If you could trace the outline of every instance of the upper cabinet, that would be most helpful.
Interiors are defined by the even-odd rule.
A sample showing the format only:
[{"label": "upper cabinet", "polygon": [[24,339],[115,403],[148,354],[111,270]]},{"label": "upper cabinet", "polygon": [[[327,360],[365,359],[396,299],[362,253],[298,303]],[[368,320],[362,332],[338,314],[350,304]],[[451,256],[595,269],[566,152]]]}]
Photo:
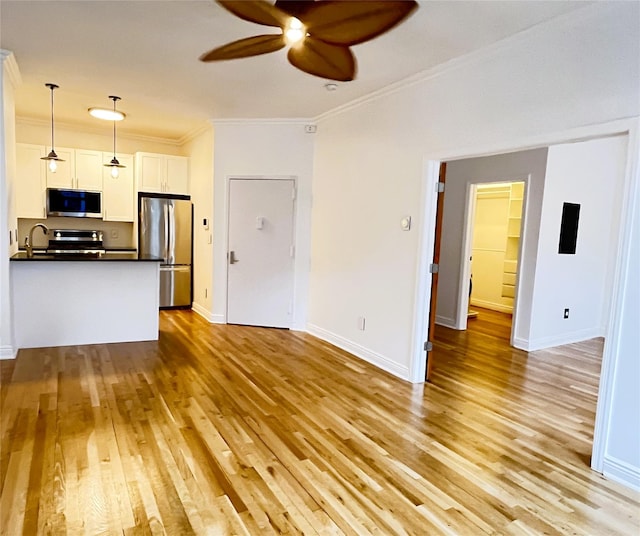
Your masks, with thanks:
[{"label": "upper cabinet", "polygon": [[[115,179],[111,174],[111,168],[102,166],[103,213],[103,219],[106,221],[116,221],[133,222],[135,217],[134,161],[133,155],[126,155],[118,154],[119,163],[125,166],[124,168],[119,168],[119,175]],[[104,164],[108,164],[113,157],[113,152],[108,153],[102,153],[102,160]]]},{"label": "upper cabinet", "polygon": [[103,162],[102,152],[82,149],[62,148],[56,148],[56,152],[63,161],[58,161],[57,170],[53,173],[46,165],[46,179],[47,187],[54,188],[66,188],[84,190],[102,190]]},{"label": "upper cabinet", "polygon": [[147,192],[167,193],[189,195],[189,159],[185,157],[152,153],[137,152],[135,156],[135,162],[137,186],[138,191]]},{"label": "upper cabinet", "polygon": [[46,162],[40,159],[46,155],[45,146],[17,143],[16,148],[16,179],[15,184],[16,216],[20,218],[46,218],[45,203],[46,177]]}]

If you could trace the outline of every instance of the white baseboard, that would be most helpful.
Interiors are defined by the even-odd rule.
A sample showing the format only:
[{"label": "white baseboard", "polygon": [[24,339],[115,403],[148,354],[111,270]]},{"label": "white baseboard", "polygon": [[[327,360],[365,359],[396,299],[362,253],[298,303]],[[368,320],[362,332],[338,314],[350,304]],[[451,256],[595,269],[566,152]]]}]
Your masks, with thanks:
[{"label": "white baseboard", "polygon": [[226,316],[223,314],[211,314],[211,318],[210,322],[214,323],[215,324],[226,324]]},{"label": "white baseboard", "polygon": [[527,339],[523,339],[515,337],[513,340],[513,346],[518,349],[528,351],[529,346],[529,342]]},{"label": "white baseboard", "polygon": [[470,305],[473,306],[484,308],[510,314],[513,312],[513,307],[511,306],[501,304],[477,299],[470,300]]},{"label": "white baseboard", "polygon": [[0,360],[2,360],[15,359],[17,355],[17,351],[11,346],[0,346]]},{"label": "white baseboard", "polygon": [[544,337],[536,339],[530,339],[526,347],[520,348],[527,351],[534,351],[569,344],[580,342],[600,337],[604,337],[604,334],[600,328],[589,328],[587,329],[565,333],[549,337]]},{"label": "white baseboard", "polygon": [[307,332],[348,352],[359,358],[372,364],[404,380],[409,381],[409,368],[399,364],[386,357],[356,343],[313,324],[307,324]]},{"label": "white baseboard", "polygon": [[456,324],[455,320],[445,317],[436,314],[436,318],[435,323],[438,325],[449,328],[454,329],[459,329]]},{"label": "white baseboard", "polygon": [[637,491],[640,491],[640,468],[631,465],[621,460],[605,455],[603,466],[603,472],[604,476],[629,487]]},{"label": "white baseboard", "polygon": [[194,302],[192,304],[192,310],[209,322],[213,324],[213,315],[209,310],[198,304]]},{"label": "white baseboard", "polygon": [[194,302],[192,305],[192,310],[207,320],[208,322],[216,324],[226,324],[226,317],[222,314],[215,314],[198,304]]}]

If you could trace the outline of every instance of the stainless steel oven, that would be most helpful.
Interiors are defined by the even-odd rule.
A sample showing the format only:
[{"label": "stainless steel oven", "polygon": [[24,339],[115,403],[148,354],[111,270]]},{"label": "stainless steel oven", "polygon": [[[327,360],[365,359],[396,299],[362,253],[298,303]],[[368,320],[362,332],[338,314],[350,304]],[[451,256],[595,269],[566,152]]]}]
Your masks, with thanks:
[{"label": "stainless steel oven", "polygon": [[105,253],[103,242],[103,232],[96,230],[56,229],[52,229],[49,233],[49,241],[47,251],[48,254],[58,255],[81,256],[99,256]]}]

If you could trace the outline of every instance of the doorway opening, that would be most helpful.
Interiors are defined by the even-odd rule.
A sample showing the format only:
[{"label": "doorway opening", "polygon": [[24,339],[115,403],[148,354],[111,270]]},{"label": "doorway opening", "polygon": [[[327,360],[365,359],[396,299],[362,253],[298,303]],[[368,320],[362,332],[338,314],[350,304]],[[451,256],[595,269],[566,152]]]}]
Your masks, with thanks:
[{"label": "doorway opening", "polygon": [[[614,277],[622,243],[618,238],[619,214],[624,211],[622,201],[631,181],[627,159],[628,133],[561,143],[550,146],[540,165],[529,166],[530,174],[521,178],[525,183],[521,221],[522,242],[517,248],[524,261],[516,272],[514,291],[515,313],[520,299],[520,314],[514,317],[514,330],[519,333],[516,347],[528,352],[606,337],[603,348],[602,339],[593,346],[602,356],[601,368],[602,379],[597,390],[591,468],[606,473],[603,442],[610,417],[612,376],[612,368],[616,362],[615,343],[606,336],[617,335],[607,323],[616,322],[615,311],[609,298],[615,286]],[[600,263],[589,262],[588,266],[599,268],[597,273],[579,269],[586,264],[579,258],[562,256],[557,243],[560,221],[554,214],[565,199],[573,199],[578,194],[584,202],[591,202],[597,209],[591,213],[593,226],[581,220],[584,251],[579,252],[586,258],[591,258],[587,252],[590,247],[607,255],[593,255]],[[586,329],[577,330],[567,322],[569,315],[562,316],[562,302],[573,299],[590,301],[590,306],[580,310],[590,315]],[[471,263],[459,260],[446,266],[450,278],[444,289],[450,297],[465,284],[467,289],[459,299],[468,305],[469,274],[454,273],[463,265],[471,267]],[[428,266],[432,241],[429,235],[438,229],[435,210],[428,210],[437,203],[431,199],[425,206],[425,229],[428,234],[423,241],[423,249],[427,253],[420,264]],[[451,181],[447,178],[447,193],[457,193],[452,199],[463,199],[465,187],[469,198],[473,181],[460,177]],[[437,317],[445,320],[450,333],[461,333],[456,321],[458,311],[448,309]],[[428,188],[437,179],[434,171],[440,160],[428,161],[425,176]],[[456,244],[455,236],[441,241],[447,244],[449,258],[466,252]],[[466,335],[456,343],[447,342],[447,349],[466,350],[471,342]],[[468,221],[460,221],[455,228],[458,240],[471,225]],[[562,272],[559,267],[573,260],[576,267],[571,271]],[[462,219],[462,201],[458,201],[456,214]],[[533,287],[530,280],[534,273],[538,276]],[[560,309],[560,320],[555,319],[555,309]],[[468,309],[463,310],[466,327]],[[417,358],[414,371],[420,371]],[[563,279],[555,276],[561,273],[565,274]],[[505,157],[518,153],[503,153]],[[448,161],[452,171],[454,161]],[[536,315],[532,313],[534,300]],[[523,317],[518,327],[518,316]],[[483,347],[482,352],[491,351]],[[604,173],[609,180],[603,180]]]},{"label": "doorway opening", "polygon": [[511,344],[512,336],[512,319],[514,314],[520,246],[522,231],[522,220],[525,186],[524,180],[512,182],[474,183],[469,185],[470,193],[467,206],[467,220],[469,224],[463,246],[465,253],[461,258],[468,266],[461,266],[462,273],[469,273],[468,282],[465,286],[466,278],[462,282],[459,326],[466,330],[469,321],[495,328],[497,334],[508,330],[507,338]]}]

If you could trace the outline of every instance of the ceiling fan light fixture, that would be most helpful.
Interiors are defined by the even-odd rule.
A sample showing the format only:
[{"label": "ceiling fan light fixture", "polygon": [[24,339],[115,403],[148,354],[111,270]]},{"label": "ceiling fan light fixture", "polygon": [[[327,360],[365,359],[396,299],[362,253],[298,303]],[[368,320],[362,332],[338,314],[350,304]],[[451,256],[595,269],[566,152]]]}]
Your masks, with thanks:
[{"label": "ceiling fan light fixture", "polygon": [[280,29],[281,33],[272,33],[236,40],[213,49],[200,56],[200,61],[209,62],[251,57],[278,51],[289,45],[286,58],[294,67],[306,73],[326,79],[347,82],[355,79],[357,68],[356,59],[350,47],[373,39],[393,28],[418,8],[417,0],[372,0],[362,1],[332,0],[320,1],[298,0],[255,0],[248,1],[228,0],[216,0],[218,4],[237,17],[250,22]]},{"label": "ceiling fan light fixture", "polygon": [[306,34],[306,29],[300,20],[295,17],[291,17],[288,21],[286,26],[283,32],[286,42],[289,46],[293,46],[300,42],[305,38]]},{"label": "ceiling fan light fixture", "polygon": [[117,111],[110,109],[95,107],[93,107],[88,109],[89,114],[94,117],[99,119],[111,121],[119,121],[123,120],[126,116],[123,112]]}]

